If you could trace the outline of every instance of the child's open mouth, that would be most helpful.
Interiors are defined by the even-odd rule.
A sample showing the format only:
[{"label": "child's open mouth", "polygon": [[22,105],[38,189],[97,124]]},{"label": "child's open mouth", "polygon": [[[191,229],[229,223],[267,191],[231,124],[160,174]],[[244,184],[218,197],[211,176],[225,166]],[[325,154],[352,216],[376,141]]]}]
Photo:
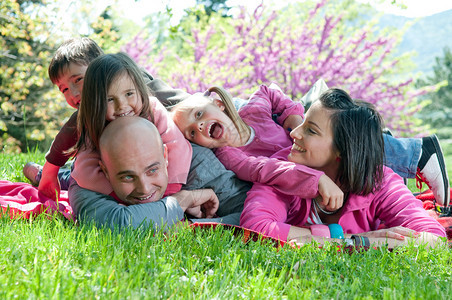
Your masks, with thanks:
[{"label": "child's open mouth", "polygon": [[221,138],[221,137],[223,133],[223,128],[221,124],[217,123],[211,123],[208,129],[209,136],[212,138],[217,139]]}]

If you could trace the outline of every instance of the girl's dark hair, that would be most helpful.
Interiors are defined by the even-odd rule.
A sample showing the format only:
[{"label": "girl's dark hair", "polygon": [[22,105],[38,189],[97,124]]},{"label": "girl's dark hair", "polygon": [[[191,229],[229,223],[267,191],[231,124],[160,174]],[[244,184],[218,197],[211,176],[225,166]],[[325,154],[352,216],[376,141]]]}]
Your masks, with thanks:
[{"label": "girl's dark hair", "polygon": [[328,90],[320,96],[319,100],[325,108],[333,111],[331,115],[331,126],[333,133],[333,145],[340,154],[340,164],[336,180],[340,182],[342,190],[346,193],[351,193],[361,195],[366,195],[380,188],[383,178],[384,148],[384,143],[382,133],[382,118],[372,105],[361,100],[356,102],[344,91],[340,89],[333,88]]},{"label": "girl's dark hair", "polygon": [[79,133],[79,139],[76,146],[76,152],[86,148],[93,150],[99,150],[99,139],[105,127],[109,123],[106,119],[107,107],[107,96],[110,85],[121,75],[126,74],[130,77],[133,82],[142,101],[141,117],[149,119],[154,122],[149,100],[150,93],[144,80],[142,71],[132,59],[126,54],[121,52],[116,54],[108,54],[100,56],[91,62],[86,71],[78,115],[77,125]]},{"label": "girl's dark hair", "polygon": [[104,54],[103,50],[101,49],[95,41],[89,38],[84,37],[78,38],[69,39],[62,43],[55,52],[49,65],[48,72],[49,77],[51,81],[55,84],[61,76],[67,66],[72,62],[80,65],[84,65],[88,66],[94,59]]}]

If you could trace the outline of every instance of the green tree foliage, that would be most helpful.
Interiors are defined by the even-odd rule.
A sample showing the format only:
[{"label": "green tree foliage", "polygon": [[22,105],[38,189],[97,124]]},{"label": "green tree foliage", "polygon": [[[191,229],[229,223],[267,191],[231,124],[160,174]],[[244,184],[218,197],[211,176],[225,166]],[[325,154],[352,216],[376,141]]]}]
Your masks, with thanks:
[{"label": "green tree foliage", "polygon": [[98,17],[85,14],[84,11],[91,11],[89,3],[77,3],[72,17],[77,18],[77,22],[67,28],[56,22],[61,16],[61,9],[67,9],[61,6],[58,1],[49,0],[40,1],[34,0],[30,1],[2,0],[0,6],[0,145],[1,151],[12,152],[22,152],[38,147],[42,151],[46,151],[49,147],[51,142],[61,127],[74,110],[67,105],[64,98],[48,78],[47,69],[54,51],[67,37],[80,36],[78,32],[80,28],[87,28],[86,35],[94,39],[107,52],[118,51],[117,42],[119,38],[118,29],[114,24],[111,10],[108,6]]},{"label": "green tree foliage", "polygon": [[221,12],[222,16],[227,16],[227,12],[229,11],[231,7],[228,7],[226,4],[227,0],[196,0],[196,3],[204,6],[206,14],[209,16],[213,13],[216,12],[216,13]]},{"label": "green tree foliage", "polygon": [[103,12],[97,17],[96,17],[94,21],[89,24],[93,32],[89,36],[98,43],[101,48],[107,53],[116,52],[118,48],[119,35],[120,29],[114,22],[114,19],[117,17],[113,10],[111,6],[107,6]]},{"label": "green tree foliage", "polygon": [[50,23],[45,12],[45,7],[41,1],[25,1],[3,0],[0,5],[0,103],[1,107],[0,120],[1,147],[3,151],[17,152],[24,151],[29,147],[33,149],[38,141],[46,141],[46,135],[54,135],[58,124],[55,123],[55,114],[60,114],[58,118],[64,118],[60,111],[62,102],[48,101],[53,98],[51,82],[47,79],[46,67],[54,47],[49,29]]},{"label": "green tree foliage", "polygon": [[436,57],[433,69],[433,75],[429,76],[425,79],[418,80],[417,85],[419,86],[432,85],[439,85],[439,89],[432,92],[427,95],[429,103],[421,112],[420,117],[427,123],[437,130],[438,135],[443,138],[450,138],[452,133],[452,56],[452,52],[450,48],[446,47],[443,50],[443,57]]}]

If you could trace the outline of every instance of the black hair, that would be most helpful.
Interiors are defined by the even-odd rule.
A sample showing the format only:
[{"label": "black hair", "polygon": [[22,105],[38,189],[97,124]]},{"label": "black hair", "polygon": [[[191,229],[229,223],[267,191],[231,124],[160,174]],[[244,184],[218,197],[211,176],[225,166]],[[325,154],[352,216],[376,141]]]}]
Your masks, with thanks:
[{"label": "black hair", "polygon": [[320,96],[319,100],[324,107],[334,112],[331,115],[331,126],[333,133],[333,144],[335,148],[339,153],[341,158],[336,180],[339,182],[344,193],[352,193],[360,195],[366,195],[380,188],[383,177],[384,149],[384,143],[382,133],[382,118],[373,105],[362,101],[355,101],[344,91],[340,89],[334,88],[328,90]]}]

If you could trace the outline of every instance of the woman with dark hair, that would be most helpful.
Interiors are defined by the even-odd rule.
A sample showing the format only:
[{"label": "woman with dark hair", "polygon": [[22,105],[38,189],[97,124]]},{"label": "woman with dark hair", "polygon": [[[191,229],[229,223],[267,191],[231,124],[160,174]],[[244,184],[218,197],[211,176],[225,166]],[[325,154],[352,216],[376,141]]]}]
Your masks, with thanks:
[{"label": "woman with dark hair", "polygon": [[[263,184],[255,183],[248,194],[240,222],[242,226],[282,240],[291,240],[306,241],[314,236],[338,238],[342,238],[350,234],[358,234],[371,238],[370,242],[378,242],[378,238],[382,238],[392,246],[408,241],[412,238],[424,237],[415,241],[426,241],[432,244],[436,241],[438,236],[445,236],[445,229],[424,210],[420,201],[416,199],[404,184],[402,178],[383,165],[384,159],[384,144],[382,136],[382,119],[378,112],[369,105],[354,101],[345,91],[338,89],[328,89],[310,108],[303,123],[291,132],[291,136],[294,140],[293,146],[277,153],[273,157],[297,163],[322,171],[334,181],[344,193],[344,201],[342,206],[335,210],[325,206],[319,197],[313,199],[287,195]],[[381,223],[385,224],[386,229],[378,230]],[[333,231],[328,224],[338,224]]]}]

